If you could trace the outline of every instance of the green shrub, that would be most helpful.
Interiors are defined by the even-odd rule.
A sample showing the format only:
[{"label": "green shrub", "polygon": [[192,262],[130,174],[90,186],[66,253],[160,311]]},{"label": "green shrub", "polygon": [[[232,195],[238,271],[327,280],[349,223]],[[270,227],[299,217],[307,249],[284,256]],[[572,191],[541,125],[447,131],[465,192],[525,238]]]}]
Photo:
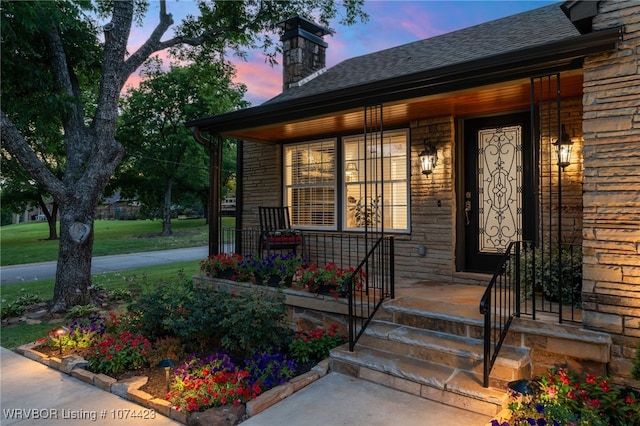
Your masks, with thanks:
[{"label": "green shrub", "polygon": [[121,288],[117,288],[112,290],[109,292],[109,301],[123,301],[130,302],[132,299],[130,290]]},{"label": "green shrub", "polygon": [[333,324],[328,330],[322,329],[318,329],[305,332],[297,333],[295,337],[289,346],[290,353],[294,360],[300,363],[307,363],[313,361],[321,361],[329,356],[330,350],[347,341],[346,336],[337,334],[337,324]]},{"label": "green shrub", "polygon": [[631,390],[613,385],[608,377],[600,377],[593,374],[581,375],[564,369],[558,368],[548,372],[535,381],[531,387],[533,391],[533,395],[512,395],[513,401],[508,405],[511,412],[511,419],[507,422],[492,421],[492,426],[545,425],[624,426],[640,426],[640,407],[638,396]]},{"label": "green shrub", "polygon": [[287,344],[292,333],[285,327],[285,318],[286,308],[284,304],[284,295],[280,292],[275,293],[261,289],[257,289],[251,292],[246,292],[240,296],[232,295],[226,295],[222,309],[222,318],[219,324],[222,338],[221,343],[222,347],[232,353],[243,354],[266,350],[272,347],[280,348]]},{"label": "green shrub", "polygon": [[11,302],[7,302],[6,300],[2,300],[0,307],[0,318],[3,319],[7,318],[18,317],[22,315],[25,311],[26,307],[15,301]]},{"label": "green shrub", "polygon": [[148,355],[151,350],[151,346],[148,340],[144,336],[127,332],[123,332],[118,335],[106,335],[101,341],[91,348],[92,353],[89,355],[87,360],[92,371],[109,375],[114,375],[127,370],[134,370],[149,365],[148,359]]},{"label": "green shrub", "polygon": [[129,304],[129,310],[137,318],[136,330],[153,341],[167,337],[177,337],[189,352],[219,346],[231,352],[244,354],[274,346],[279,347],[286,344],[290,332],[284,327],[285,307],[282,294],[275,295],[266,291],[247,292],[241,296],[224,293],[194,290],[192,282],[183,276],[178,279],[151,286],[144,284]]},{"label": "green shrub", "polygon": [[138,331],[152,340],[168,336],[176,336],[174,327],[176,323],[180,323],[189,312],[190,307],[194,303],[195,298],[191,282],[180,273],[177,280],[166,280],[150,284],[145,278],[132,280],[129,284],[132,296],[128,309],[136,318],[135,326]]},{"label": "green shrub", "polygon": [[[557,247],[539,247],[534,250],[521,251],[521,279],[526,297],[531,297],[533,289],[531,283],[535,272],[536,282],[540,283],[539,289],[551,301],[559,301],[561,295],[563,304],[581,305],[582,273],[582,254],[579,247],[566,246],[561,250],[562,256],[562,274],[560,274],[559,253]],[[562,277],[562,288],[560,291],[560,277]],[[531,264],[535,254],[535,265]]]},{"label": "green shrub", "polygon": [[[27,307],[38,303],[42,302],[42,298],[35,294],[24,293],[17,297],[15,301],[11,302],[8,302],[3,298],[0,305],[0,318],[2,319],[21,316],[23,314]],[[25,289],[20,290],[25,292]]]},{"label": "green shrub", "polygon": [[67,313],[67,317],[72,319],[81,318],[85,318],[89,316],[89,315],[97,310],[95,306],[91,304],[85,305],[76,305],[69,309]]}]

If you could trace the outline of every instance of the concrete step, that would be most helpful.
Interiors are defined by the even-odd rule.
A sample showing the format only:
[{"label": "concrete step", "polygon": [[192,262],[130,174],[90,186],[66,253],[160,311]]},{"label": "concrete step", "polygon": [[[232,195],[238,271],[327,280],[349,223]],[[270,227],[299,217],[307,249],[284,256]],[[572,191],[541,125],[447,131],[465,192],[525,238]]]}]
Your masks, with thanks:
[{"label": "concrete step", "polygon": [[[481,376],[483,372],[483,340],[477,339],[400,325],[378,320],[372,322],[358,342],[358,344],[409,357],[419,360],[428,361],[468,371]],[[528,349],[503,345],[492,371],[491,380],[493,386],[504,387],[510,381],[530,377],[531,371],[530,353]]]},{"label": "concrete step", "polygon": [[508,399],[507,394],[503,389],[487,388],[482,387],[482,376],[456,367],[418,359],[366,346],[359,343],[354,352],[349,352],[346,344],[331,351],[330,365],[332,370],[367,380],[428,399],[474,412],[493,416],[503,409]]},{"label": "concrete step", "polygon": [[483,318],[477,307],[440,301],[426,300],[421,298],[401,297],[384,303],[376,315],[376,319],[392,323],[441,332],[449,334],[478,339],[482,339],[483,333]]}]

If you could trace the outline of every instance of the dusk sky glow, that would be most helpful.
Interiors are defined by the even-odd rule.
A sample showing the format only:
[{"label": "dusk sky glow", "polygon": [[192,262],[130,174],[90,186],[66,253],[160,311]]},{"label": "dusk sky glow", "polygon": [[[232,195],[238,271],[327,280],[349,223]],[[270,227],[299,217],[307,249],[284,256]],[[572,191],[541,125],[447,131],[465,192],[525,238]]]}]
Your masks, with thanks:
[{"label": "dusk sky glow", "polygon": [[[536,8],[558,2],[541,0],[521,1],[463,1],[451,0],[437,1],[426,0],[406,1],[384,0],[366,0],[364,9],[369,15],[369,21],[349,27],[337,24],[337,19],[330,25],[336,34],[324,38],[329,45],[327,52],[327,66],[330,67],[346,59],[435,36]],[[236,82],[244,83],[249,88],[245,96],[254,107],[279,94],[282,89],[282,69],[280,65],[270,66],[260,51],[250,51],[246,62],[238,58],[232,58],[237,70]],[[133,28],[130,41],[132,47],[137,47],[158,22],[158,3],[152,1],[142,28]],[[168,12],[173,14],[175,23],[180,22],[185,15],[198,13],[195,3],[187,0],[169,0],[167,7]],[[137,77],[132,77],[127,84],[137,84]]]}]

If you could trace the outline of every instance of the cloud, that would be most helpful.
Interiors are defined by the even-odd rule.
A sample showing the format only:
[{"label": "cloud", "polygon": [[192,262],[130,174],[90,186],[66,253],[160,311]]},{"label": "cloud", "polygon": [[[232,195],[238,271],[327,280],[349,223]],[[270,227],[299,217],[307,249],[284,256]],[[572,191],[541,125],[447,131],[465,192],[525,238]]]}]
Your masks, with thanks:
[{"label": "cloud", "polygon": [[264,62],[264,56],[260,53],[254,53],[249,56],[248,61],[235,62],[237,72],[233,82],[246,84],[248,90],[245,96],[253,106],[258,105],[282,92],[282,68],[280,64],[272,66]]},{"label": "cloud", "polygon": [[[327,52],[327,66],[331,67],[346,59],[374,52],[434,36],[543,6],[555,2],[546,0],[520,1],[434,1],[430,0],[414,1],[373,1],[365,2],[364,10],[371,16],[367,23],[360,23],[350,27],[339,25],[336,19],[332,26],[337,32],[332,36],[325,36],[325,40],[329,45]],[[245,84],[248,90],[245,96],[253,105],[258,105],[280,93],[282,89],[282,65],[270,66],[260,52],[249,52],[248,62],[233,58],[237,71],[235,82]],[[157,2],[151,2],[152,6],[146,16],[143,27],[134,27],[131,34],[129,52],[133,53],[146,39],[157,23],[157,9],[152,8]],[[199,14],[194,0],[168,1],[168,11],[174,14],[174,19],[177,25],[186,14]],[[141,79],[136,73],[127,81],[127,85],[137,86]],[[166,61],[166,52],[159,55]]]}]

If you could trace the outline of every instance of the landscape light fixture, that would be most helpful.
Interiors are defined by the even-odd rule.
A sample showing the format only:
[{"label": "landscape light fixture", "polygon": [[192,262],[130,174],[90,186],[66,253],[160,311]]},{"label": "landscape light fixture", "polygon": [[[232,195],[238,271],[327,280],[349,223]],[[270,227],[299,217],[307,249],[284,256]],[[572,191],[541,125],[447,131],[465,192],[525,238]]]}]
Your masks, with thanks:
[{"label": "landscape light fixture", "polygon": [[437,149],[429,142],[425,138],[424,143],[424,150],[418,154],[419,156],[422,174],[427,176],[433,173],[433,171],[437,164],[438,159],[437,154]]},{"label": "landscape light fixture", "polygon": [[525,396],[529,396],[534,394],[534,390],[532,386],[530,381],[526,379],[522,379],[518,380],[512,381],[507,384],[509,389],[519,395]]},{"label": "landscape light fixture", "polygon": [[162,360],[155,366],[157,367],[166,369],[165,370],[166,391],[169,392],[170,390],[170,369],[176,365],[175,361],[169,358],[166,358]]},{"label": "landscape light fixture", "polygon": [[571,162],[571,157],[573,142],[570,137],[566,132],[564,123],[562,124],[562,129],[560,138],[554,143],[556,153],[559,167],[560,166],[564,172],[564,170]]},{"label": "landscape light fixture", "polygon": [[61,357],[62,355],[62,342],[61,337],[69,332],[69,329],[64,326],[59,326],[52,331],[53,335],[57,338],[59,345],[59,353]]}]

